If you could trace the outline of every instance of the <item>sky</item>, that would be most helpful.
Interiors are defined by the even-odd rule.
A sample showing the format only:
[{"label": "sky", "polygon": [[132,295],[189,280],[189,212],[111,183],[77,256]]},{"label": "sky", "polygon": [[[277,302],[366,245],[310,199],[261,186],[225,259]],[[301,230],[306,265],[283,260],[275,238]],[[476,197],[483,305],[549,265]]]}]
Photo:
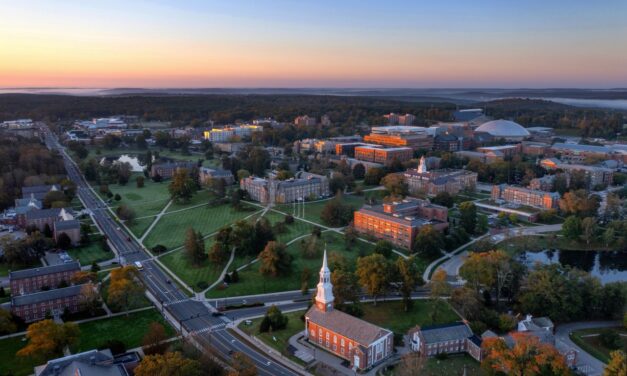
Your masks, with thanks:
[{"label": "sky", "polygon": [[627,0],[494,0],[382,1],[356,0],[227,0],[221,1],[169,0],[138,1],[62,0],[0,0],[0,87],[60,87],[103,88],[126,87],[165,88],[221,87],[456,88],[468,87],[517,88],[565,87],[606,88],[627,87]]}]

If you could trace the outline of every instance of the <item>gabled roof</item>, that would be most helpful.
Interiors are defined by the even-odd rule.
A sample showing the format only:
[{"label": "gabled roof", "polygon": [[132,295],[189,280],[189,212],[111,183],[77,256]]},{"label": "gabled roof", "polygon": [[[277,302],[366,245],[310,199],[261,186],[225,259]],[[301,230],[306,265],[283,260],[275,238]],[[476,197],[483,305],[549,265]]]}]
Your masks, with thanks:
[{"label": "gabled roof", "polygon": [[63,288],[60,288],[44,291],[12,297],[11,301],[13,306],[20,306],[34,304],[42,302],[76,296],[79,295],[84,284],[80,285],[75,285]]},{"label": "gabled roof", "polygon": [[74,229],[80,229],[80,223],[78,220],[72,219],[74,220],[59,221],[55,222],[54,225],[55,230],[58,231]]},{"label": "gabled roof", "polygon": [[392,333],[388,330],[347,314],[336,309],[324,312],[314,306],[309,309],[305,316],[309,321],[354,341],[364,346],[368,346],[372,343]]},{"label": "gabled roof", "polygon": [[51,209],[46,209],[30,211],[26,213],[26,219],[28,220],[43,219],[48,218],[57,217],[61,211],[61,209],[59,208],[49,208]]},{"label": "gabled roof", "polygon": [[34,277],[44,275],[63,272],[68,271],[80,271],[80,264],[77,260],[72,262],[59,264],[50,266],[35,268],[13,271],[9,273],[9,280],[15,280]]},{"label": "gabled roof", "polygon": [[445,341],[464,339],[471,337],[473,334],[469,327],[464,322],[457,322],[448,324],[429,326],[424,327],[420,330],[426,344],[433,343],[437,343]]}]

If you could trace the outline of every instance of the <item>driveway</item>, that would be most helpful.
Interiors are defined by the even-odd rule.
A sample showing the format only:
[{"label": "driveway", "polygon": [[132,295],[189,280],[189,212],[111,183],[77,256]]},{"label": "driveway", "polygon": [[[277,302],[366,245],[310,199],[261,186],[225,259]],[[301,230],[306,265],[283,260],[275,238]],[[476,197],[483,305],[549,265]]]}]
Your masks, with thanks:
[{"label": "driveway", "polygon": [[555,333],[556,345],[563,345],[577,350],[577,366],[584,374],[592,376],[601,376],[606,365],[605,364],[582,349],[569,339],[569,334],[574,331],[582,329],[606,327],[619,326],[621,322],[617,321],[590,321],[588,322],[577,322],[558,325]]}]

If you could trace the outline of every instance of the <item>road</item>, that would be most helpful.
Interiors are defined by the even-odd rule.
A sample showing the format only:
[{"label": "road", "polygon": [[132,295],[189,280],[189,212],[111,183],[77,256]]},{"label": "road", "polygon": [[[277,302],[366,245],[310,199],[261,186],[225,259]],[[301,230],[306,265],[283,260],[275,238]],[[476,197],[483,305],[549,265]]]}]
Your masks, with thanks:
[{"label": "road", "polygon": [[165,316],[170,315],[178,324],[177,330],[192,336],[201,345],[211,347],[222,359],[229,359],[232,352],[241,352],[247,355],[256,365],[260,375],[297,375],[300,374],[266,356],[261,353],[256,349],[244,343],[227,330],[227,325],[231,324],[231,320],[225,316],[216,316],[210,307],[198,301],[192,300],[179,288],[169,278],[150,257],[146,250],[129,235],[113,218],[106,205],[89,186],[76,165],[48,128],[43,127],[47,148],[58,150],[63,157],[68,177],[77,185],[77,194],[84,204],[92,213],[93,219],[103,232],[114,249],[122,265],[129,265],[139,260],[144,267],[140,274],[142,280],[148,289],[164,307],[167,312],[163,312]]},{"label": "road", "polygon": [[584,374],[592,376],[601,376],[606,365],[605,364],[582,349],[570,340],[569,334],[574,331],[583,329],[619,326],[621,323],[617,321],[592,321],[590,322],[576,322],[558,325],[556,328],[555,334],[556,344],[562,344],[570,348],[574,348],[578,351],[577,356],[577,366],[582,368]]}]

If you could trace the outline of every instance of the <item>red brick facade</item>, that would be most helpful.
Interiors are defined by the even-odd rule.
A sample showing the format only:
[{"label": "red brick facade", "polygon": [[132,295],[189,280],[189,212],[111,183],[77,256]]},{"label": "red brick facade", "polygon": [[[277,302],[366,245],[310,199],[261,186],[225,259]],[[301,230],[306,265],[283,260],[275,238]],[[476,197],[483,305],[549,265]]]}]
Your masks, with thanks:
[{"label": "red brick facade", "polygon": [[68,270],[46,274],[42,274],[26,278],[10,278],[10,283],[11,293],[14,295],[19,295],[28,294],[40,291],[45,287],[52,288],[56,288],[64,280],[68,285],[73,274],[80,270],[80,265],[76,269]]}]

